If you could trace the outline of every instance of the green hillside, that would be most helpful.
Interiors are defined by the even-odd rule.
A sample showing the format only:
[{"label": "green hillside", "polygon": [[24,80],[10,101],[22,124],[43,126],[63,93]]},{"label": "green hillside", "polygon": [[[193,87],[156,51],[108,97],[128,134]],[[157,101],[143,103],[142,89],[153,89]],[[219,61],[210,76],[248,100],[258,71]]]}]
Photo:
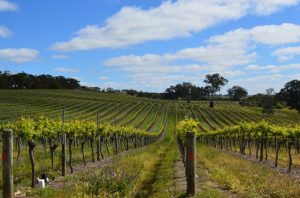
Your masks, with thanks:
[{"label": "green hillside", "polygon": [[35,116],[41,113],[46,115],[54,119],[61,119],[62,110],[66,109],[66,120],[78,119],[83,120],[92,120],[96,118],[97,113],[99,113],[101,123],[112,123],[120,125],[128,125],[149,130],[155,126],[165,120],[168,109],[175,108],[178,119],[184,119],[185,116],[199,120],[202,131],[209,131],[236,124],[240,122],[257,122],[265,118],[275,124],[297,124],[300,120],[300,115],[295,111],[285,109],[279,110],[275,110],[274,114],[266,118],[263,115],[260,108],[248,107],[242,107],[234,102],[216,102],[216,108],[209,108],[208,101],[192,102],[190,105],[185,102],[179,102],[159,100],[154,100],[136,97],[132,97],[125,94],[112,94],[84,91],[58,90],[0,90],[0,100],[1,120],[9,120],[11,112],[14,120],[22,116]]}]

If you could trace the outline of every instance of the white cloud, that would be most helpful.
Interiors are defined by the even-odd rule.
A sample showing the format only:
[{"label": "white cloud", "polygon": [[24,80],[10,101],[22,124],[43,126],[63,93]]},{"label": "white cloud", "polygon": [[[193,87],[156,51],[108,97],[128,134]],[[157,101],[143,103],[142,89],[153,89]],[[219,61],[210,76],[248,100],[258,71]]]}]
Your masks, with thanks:
[{"label": "white cloud", "polygon": [[13,48],[9,48],[7,49],[0,49],[0,60],[4,60],[7,61],[20,63],[23,62],[30,62],[35,60],[36,59],[37,59],[39,53],[38,51],[34,49],[22,48],[17,49]]},{"label": "white cloud", "polygon": [[292,55],[282,55],[278,57],[278,61],[283,62],[289,61],[293,59],[295,57]]},{"label": "white cloud", "polygon": [[12,35],[12,32],[7,28],[3,26],[0,26],[0,37],[6,38]]},{"label": "white cloud", "polygon": [[117,57],[107,60],[103,63],[105,66],[134,74],[141,73],[153,74],[162,73],[168,74],[181,72],[186,73],[193,72],[197,72],[208,69],[207,67],[196,64],[192,64],[180,65],[172,64],[167,60],[166,56],[162,56],[150,54],[147,54],[143,56],[133,56],[135,55]]},{"label": "white cloud", "polygon": [[234,78],[245,75],[248,72],[272,72],[274,75],[284,71],[295,70],[300,69],[300,64],[280,65],[258,65],[250,64],[256,61],[258,45],[264,45],[274,47],[300,42],[300,26],[293,24],[283,24],[279,25],[271,25],[259,26],[248,29],[237,29],[226,33],[222,35],[213,36],[209,38],[206,45],[194,48],[185,48],[174,53],[158,54],[147,54],[140,56],[132,55],[116,57],[107,60],[102,64],[108,67],[127,74],[133,81],[140,84],[158,86],[156,82],[160,82],[162,78],[165,86],[177,80],[187,80],[197,82],[197,75],[208,73],[219,73],[227,78]]},{"label": "white cloud", "polygon": [[278,73],[289,70],[300,70],[300,64],[290,64],[286,65],[267,65],[263,66],[255,65],[250,65],[246,67],[247,70],[258,71],[265,71],[269,73]]},{"label": "white cloud", "polygon": [[283,23],[285,24],[277,25],[272,25],[260,26],[253,28],[250,32],[250,33],[253,38],[253,40],[259,43],[267,45],[280,45],[298,42],[300,42],[300,26],[298,25],[287,23]]},{"label": "white cloud", "polygon": [[296,73],[298,74],[293,74],[289,76],[291,79],[296,79],[300,80],[300,73]]},{"label": "white cloud", "polygon": [[270,88],[274,88],[277,91],[284,86],[284,82],[289,78],[287,78],[283,75],[279,74],[274,74],[270,75],[263,75],[247,78],[245,78],[233,80],[230,83],[230,85],[235,85],[237,84],[243,87],[246,87],[248,91],[250,94],[254,94],[258,92],[259,91],[262,93],[264,93],[266,89]]},{"label": "white cloud", "polygon": [[99,85],[93,83],[85,82],[81,82],[79,83],[83,86],[92,87],[99,87]]},{"label": "white cloud", "polygon": [[238,19],[248,14],[270,14],[284,7],[298,4],[300,0],[211,0],[179,0],[175,1],[164,1],[160,6],[146,10],[136,7],[124,7],[117,13],[106,20],[105,26],[90,25],[78,31],[70,41],[55,43],[52,47],[53,50],[66,51],[87,50],[99,48],[118,48],[153,40],[167,40],[178,37],[184,37],[191,36],[194,32],[199,32],[209,27],[225,21]]},{"label": "white cloud", "polygon": [[104,81],[109,80],[109,78],[105,76],[101,76],[99,79]]},{"label": "white cloud", "polygon": [[65,59],[69,57],[65,55],[64,55],[52,55],[51,57],[54,59]]},{"label": "white cloud", "polygon": [[191,82],[195,84],[201,84],[203,79],[201,76],[207,73],[218,72],[227,77],[235,77],[239,76],[244,75],[244,72],[237,70],[230,71],[222,70],[218,67],[214,67],[206,65],[196,64],[177,64],[172,62],[184,58],[188,58],[188,56],[184,57],[181,53],[180,56],[176,57],[176,54],[167,54],[160,56],[158,55],[149,54],[142,56],[136,56],[132,55],[113,58],[103,63],[108,67],[115,69],[120,71],[126,74],[131,78],[131,82],[134,86],[130,87],[149,88],[152,90],[158,90],[162,91],[168,86],[172,84],[179,83],[183,81],[187,81]]},{"label": "white cloud", "polygon": [[206,46],[197,48],[190,48],[184,49],[180,51],[173,55],[173,59],[187,59],[191,60],[196,61],[210,65],[210,67],[219,68],[223,68],[237,65],[246,64],[252,61],[256,57],[256,53],[252,52],[253,53],[248,53],[246,47],[243,43],[237,44],[233,43],[228,40],[226,43],[210,43]]},{"label": "white cloud", "polygon": [[77,73],[80,71],[77,69],[73,69],[69,68],[59,67],[60,68],[56,68],[52,71],[58,72],[65,73]]},{"label": "white cloud", "polygon": [[195,84],[200,84],[198,83],[202,80],[201,78],[197,76],[175,75],[157,74],[156,76],[150,75],[136,74],[133,80],[128,82],[123,82],[107,81],[100,85],[100,87],[106,88],[111,87],[115,89],[133,89],[137,90],[158,91],[163,91],[169,86],[173,84],[181,82],[185,80],[186,80]]},{"label": "white cloud", "polygon": [[271,70],[276,68],[276,66],[274,65],[258,66],[260,65],[249,65],[245,68],[248,70],[253,70],[253,71],[257,70],[255,71],[264,70]]},{"label": "white cloud", "polygon": [[271,25],[257,26],[251,29],[239,29],[226,33],[223,35],[211,37],[209,41],[211,43],[217,43],[225,45],[233,42],[236,45],[241,46],[246,46],[247,43],[251,42],[259,44],[268,45],[281,45],[300,42],[300,25],[292,24],[288,23],[284,23],[280,25]]},{"label": "white cloud", "polygon": [[257,92],[264,93],[265,93],[266,89],[270,88],[274,88],[276,92],[278,92],[284,87],[285,83],[295,79],[300,79],[300,73],[296,73],[296,74],[287,75],[281,74],[271,74],[261,75],[253,77],[247,78],[236,79],[229,82],[230,86],[238,84],[239,85],[247,88],[248,92],[251,94],[256,94]]},{"label": "white cloud", "polygon": [[245,72],[244,72],[240,70],[235,70],[231,71],[223,71],[219,72],[219,71],[211,72],[209,73],[218,73],[218,72],[223,76],[225,76],[227,78],[239,77],[245,75]]},{"label": "white cloud", "polygon": [[0,0],[0,12],[3,11],[14,11],[18,10],[18,6],[14,3],[12,3],[6,0]]},{"label": "white cloud", "polygon": [[257,3],[255,7],[255,12],[258,14],[262,15],[266,15],[274,12],[283,8],[283,7],[297,5],[299,2],[299,0],[262,0]]},{"label": "white cloud", "polygon": [[272,53],[274,56],[278,56],[279,61],[284,62],[282,61],[287,61],[293,59],[295,55],[300,55],[300,46],[296,46],[298,47],[289,47],[281,48],[277,50]]},{"label": "white cloud", "polygon": [[[184,49],[179,53],[177,55],[183,54],[193,59],[193,60],[204,61],[210,65],[215,65],[223,67],[223,68],[237,65],[248,64],[256,59],[257,53],[255,51],[258,45],[264,45],[272,47],[276,47],[284,45],[292,44],[300,42],[300,25],[292,24],[288,23],[284,23],[279,25],[271,25],[257,26],[250,29],[244,29],[240,28],[226,33],[222,35],[212,36],[208,41],[208,45],[204,47],[188,49]],[[281,55],[280,60],[285,60],[289,59],[293,55],[298,53],[299,48],[290,48],[277,51],[272,55]]]},{"label": "white cloud", "polygon": [[128,83],[117,82],[111,81],[107,81],[109,82],[105,82],[102,86],[102,87],[107,88],[120,89],[124,89],[128,88],[129,83],[128,85]]},{"label": "white cloud", "polygon": [[[254,61],[256,57],[255,49],[257,44],[269,45],[274,46],[272,45],[286,44],[296,42],[300,42],[300,26],[292,24],[282,24],[280,25],[274,25],[258,26],[251,29],[239,29],[228,32],[222,35],[214,36],[209,39],[207,45],[196,48],[187,48],[171,54],[170,53],[161,55],[153,54],[148,54],[141,56],[130,55],[112,58],[104,62],[104,65],[112,66],[125,71],[132,72],[172,72],[195,72],[203,70],[207,70],[211,71],[215,70],[224,71],[230,67],[248,64]],[[196,64],[179,65],[173,64],[178,60],[196,61]]]}]

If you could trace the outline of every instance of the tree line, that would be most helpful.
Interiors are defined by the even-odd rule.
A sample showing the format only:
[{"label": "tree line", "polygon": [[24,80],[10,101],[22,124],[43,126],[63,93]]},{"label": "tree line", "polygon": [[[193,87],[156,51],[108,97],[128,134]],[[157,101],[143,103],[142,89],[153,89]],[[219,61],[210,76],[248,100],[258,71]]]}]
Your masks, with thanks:
[{"label": "tree line", "polygon": [[210,107],[214,106],[213,100],[228,100],[239,101],[241,105],[254,106],[262,107],[267,114],[272,113],[274,107],[279,107],[287,106],[300,112],[300,80],[293,80],[285,84],[285,86],[276,94],[272,88],[266,90],[266,93],[249,96],[247,90],[240,86],[236,85],[227,90],[227,95],[217,95],[221,90],[222,87],[226,85],[229,81],[218,73],[212,74],[207,74],[203,82],[207,85],[205,86],[199,87],[189,82],[185,82],[171,86],[162,93],[154,93],[138,91],[132,89],[116,90],[112,88],[102,89],[98,87],[93,87],[81,86],[78,80],[61,76],[41,75],[36,75],[28,74],[24,72],[13,74],[7,71],[0,71],[0,89],[79,89],[110,93],[121,93],[139,97],[143,97],[155,99],[184,100],[188,102],[198,100],[210,100]]},{"label": "tree line", "polygon": [[40,75],[33,75],[23,72],[15,74],[11,74],[10,72],[6,71],[2,72],[1,70],[0,72],[0,89],[77,89],[81,87],[79,81],[75,79],[71,78],[67,78],[62,76]]},{"label": "tree line", "polygon": [[214,107],[213,100],[229,100],[236,101],[245,106],[255,106],[262,107],[264,114],[272,114],[274,108],[281,108],[286,106],[292,109],[294,109],[300,112],[300,80],[296,80],[296,79],[286,83],[284,87],[276,94],[273,88],[267,89],[265,93],[248,96],[248,93],[246,89],[240,86],[236,85],[232,87],[227,90],[227,95],[215,95],[222,90],[220,89],[224,86],[229,82],[227,79],[216,73],[217,74],[209,74],[205,76],[204,82],[207,85],[203,87],[198,87],[189,82],[185,82],[170,87],[166,89],[164,93],[155,93],[146,95],[142,92],[138,92],[134,90],[129,90],[126,94],[137,96],[147,97],[151,96],[156,98],[174,100],[186,100],[188,103],[193,100],[210,100],[210,107]]}]

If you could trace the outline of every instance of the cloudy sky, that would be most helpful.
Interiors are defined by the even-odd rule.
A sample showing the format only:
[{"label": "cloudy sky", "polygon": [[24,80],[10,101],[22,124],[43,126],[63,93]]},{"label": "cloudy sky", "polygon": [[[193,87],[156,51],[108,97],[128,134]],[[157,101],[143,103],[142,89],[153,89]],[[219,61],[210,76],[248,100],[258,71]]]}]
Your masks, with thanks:
[{"label": "cloudy sky", "polygon": [[0,0],[0,70],[8,70],[14,73],[23,71],[34,74],[41,74],[62,75],[79,79],[81,83],[89,86],[110,87],[117,89],[130,88],[147,91],[163,91],[172,84],[188,81],[200,86],[204,85],[203,81],[205,74],[218,72],[230,81],[223,91],[234,85],[240,85],[246,88],[251,94],[262,92],[271,87],[278,91],[287,82],[294,79],[300,79],[300,0],[175,0],[171,1],[151,0],[42,0]]}]

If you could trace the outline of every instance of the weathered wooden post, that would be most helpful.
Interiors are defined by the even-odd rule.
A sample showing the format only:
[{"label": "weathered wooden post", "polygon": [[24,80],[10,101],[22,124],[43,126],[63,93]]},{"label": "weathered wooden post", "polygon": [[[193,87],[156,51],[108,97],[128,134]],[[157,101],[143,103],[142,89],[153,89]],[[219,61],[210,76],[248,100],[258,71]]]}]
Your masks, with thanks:
[{"label": "weathered wooden post", "polygon": [[186,173],[187,185],[187,189],[186,194],[190,196],[194,196],[196,192],[196,157],[195,148],[196,144],[195,137],[195,133],[193,132],[187,132],[186,137],[186,167]]},{"label": "weathered wooden post", "polygon": [[99,120],[100,116],[99,118],[99,113],[97,113],[96,124],[97,122],[97,135],[96,133],[97,139],[96,143],[97,151],[97,160],[100,161],[100,145],[101,137],[99,133]]},{"label": "weathered wooden post", "polygon": [[[62,148],[62,176],[65,176],[66,174],[66,134],[64,133],[63,132],[61,140]],[[65,109],[63,109],[62,116],[62,122],[64,126],[65,120]]]},{"label": "weathered wooden post", "polygon": [[8,129],[4,129],[2,133],[3,147],[2,152],[3,170],[2,168],[3,182],[3,197],[8,198],[12,198],[13,196],[13,131]]}]

